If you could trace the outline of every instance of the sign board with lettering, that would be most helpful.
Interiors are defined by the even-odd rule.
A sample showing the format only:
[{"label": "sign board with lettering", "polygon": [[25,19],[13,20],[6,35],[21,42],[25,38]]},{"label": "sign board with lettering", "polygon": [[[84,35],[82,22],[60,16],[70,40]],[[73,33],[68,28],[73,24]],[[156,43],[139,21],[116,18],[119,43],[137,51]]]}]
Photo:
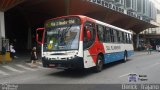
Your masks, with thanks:
[{"label": "sign board with lettering", "polygon": [[64,18],[55,20],[51,20],[47,22],[46,21],[45,27],[49,28],[50,27],[62,26],[67,25],[80,24],[80,19],[75,17],[72,17],[68,18]]}]

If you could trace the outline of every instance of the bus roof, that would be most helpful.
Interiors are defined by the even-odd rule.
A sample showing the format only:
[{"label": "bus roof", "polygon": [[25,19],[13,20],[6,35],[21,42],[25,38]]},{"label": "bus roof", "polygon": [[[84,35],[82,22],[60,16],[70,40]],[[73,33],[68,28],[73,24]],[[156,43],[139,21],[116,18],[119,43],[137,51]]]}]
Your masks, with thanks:
[{"label": "bus roof", "polygon": [[63,16],[55,18],[53,18],[46,21],[48,21],[57,19],[61,18],[74,17],[86,18],[96,22],[98,24],[100,24],[114,29],[119,30],[123,32],[129,33],[132,34],[132,32],[126,30],[112,25],[107,23],[105,23],[101,21],[95,19],[82,15],[70,15],[66,16]]},{"label": "bus roof", "polygon": [[96,23],[109,27],[120,31],[125,32],[132,34],[132,32],[126,30],[112,25],[106,23],[96,20],[95,19]]},{"label": "bus roof", "polygon": [[124,32],[128,33],[133,34],[133,33],[124,29],[114,26],[110,24],[106,23],[103,22],[89,17],[82,15],[74,15],[79,17],[82,18],[88,18],[94,21],[98,24],[100,24],[114,29]]}]

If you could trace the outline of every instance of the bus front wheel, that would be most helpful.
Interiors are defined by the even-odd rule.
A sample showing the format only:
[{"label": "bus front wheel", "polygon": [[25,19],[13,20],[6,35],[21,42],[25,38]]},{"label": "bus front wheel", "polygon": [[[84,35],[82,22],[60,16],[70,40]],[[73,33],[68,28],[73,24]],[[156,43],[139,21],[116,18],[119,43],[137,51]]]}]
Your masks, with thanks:
[{"label": "bus front wheel", "polygon": [[102,56],[98,56],[96,63],[95,71],[97,72],[101,72],[103,68],[103,60]]}]

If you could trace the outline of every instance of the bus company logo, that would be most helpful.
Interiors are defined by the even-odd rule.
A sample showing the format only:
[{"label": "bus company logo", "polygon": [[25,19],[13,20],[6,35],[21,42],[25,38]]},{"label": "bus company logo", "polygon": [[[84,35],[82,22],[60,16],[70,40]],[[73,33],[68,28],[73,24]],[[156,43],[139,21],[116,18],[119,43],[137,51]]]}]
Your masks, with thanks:
[{"label": "bus company logo", "polygon": [[129,74],[128,77],[128,81],[131,82],[137,82],[137,74]]}]

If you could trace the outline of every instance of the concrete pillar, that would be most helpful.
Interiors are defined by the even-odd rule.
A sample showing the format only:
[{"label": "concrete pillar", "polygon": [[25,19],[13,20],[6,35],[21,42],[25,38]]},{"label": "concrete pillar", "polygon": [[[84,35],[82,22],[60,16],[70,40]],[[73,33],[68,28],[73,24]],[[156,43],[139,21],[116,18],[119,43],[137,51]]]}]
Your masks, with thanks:
[{"label": "concrete pillar", "polygon": [[0,10],[0,51],[3,51],[1,50],[2,48],[2,43],[1,39],[4,38],[5,38],[5,25],[4,16],[4,12],[1,12]]},{"label": "concrete pillar", "polygon": [[0,10],[0,37],[3,38],[1,37],[5,38],[5,25],[4,16],[4,12],[1,12]]},{"label": "concrete pillar", "polygon": [[136,49],[138,49],[139,45],[139,34],[136,34]]}]

